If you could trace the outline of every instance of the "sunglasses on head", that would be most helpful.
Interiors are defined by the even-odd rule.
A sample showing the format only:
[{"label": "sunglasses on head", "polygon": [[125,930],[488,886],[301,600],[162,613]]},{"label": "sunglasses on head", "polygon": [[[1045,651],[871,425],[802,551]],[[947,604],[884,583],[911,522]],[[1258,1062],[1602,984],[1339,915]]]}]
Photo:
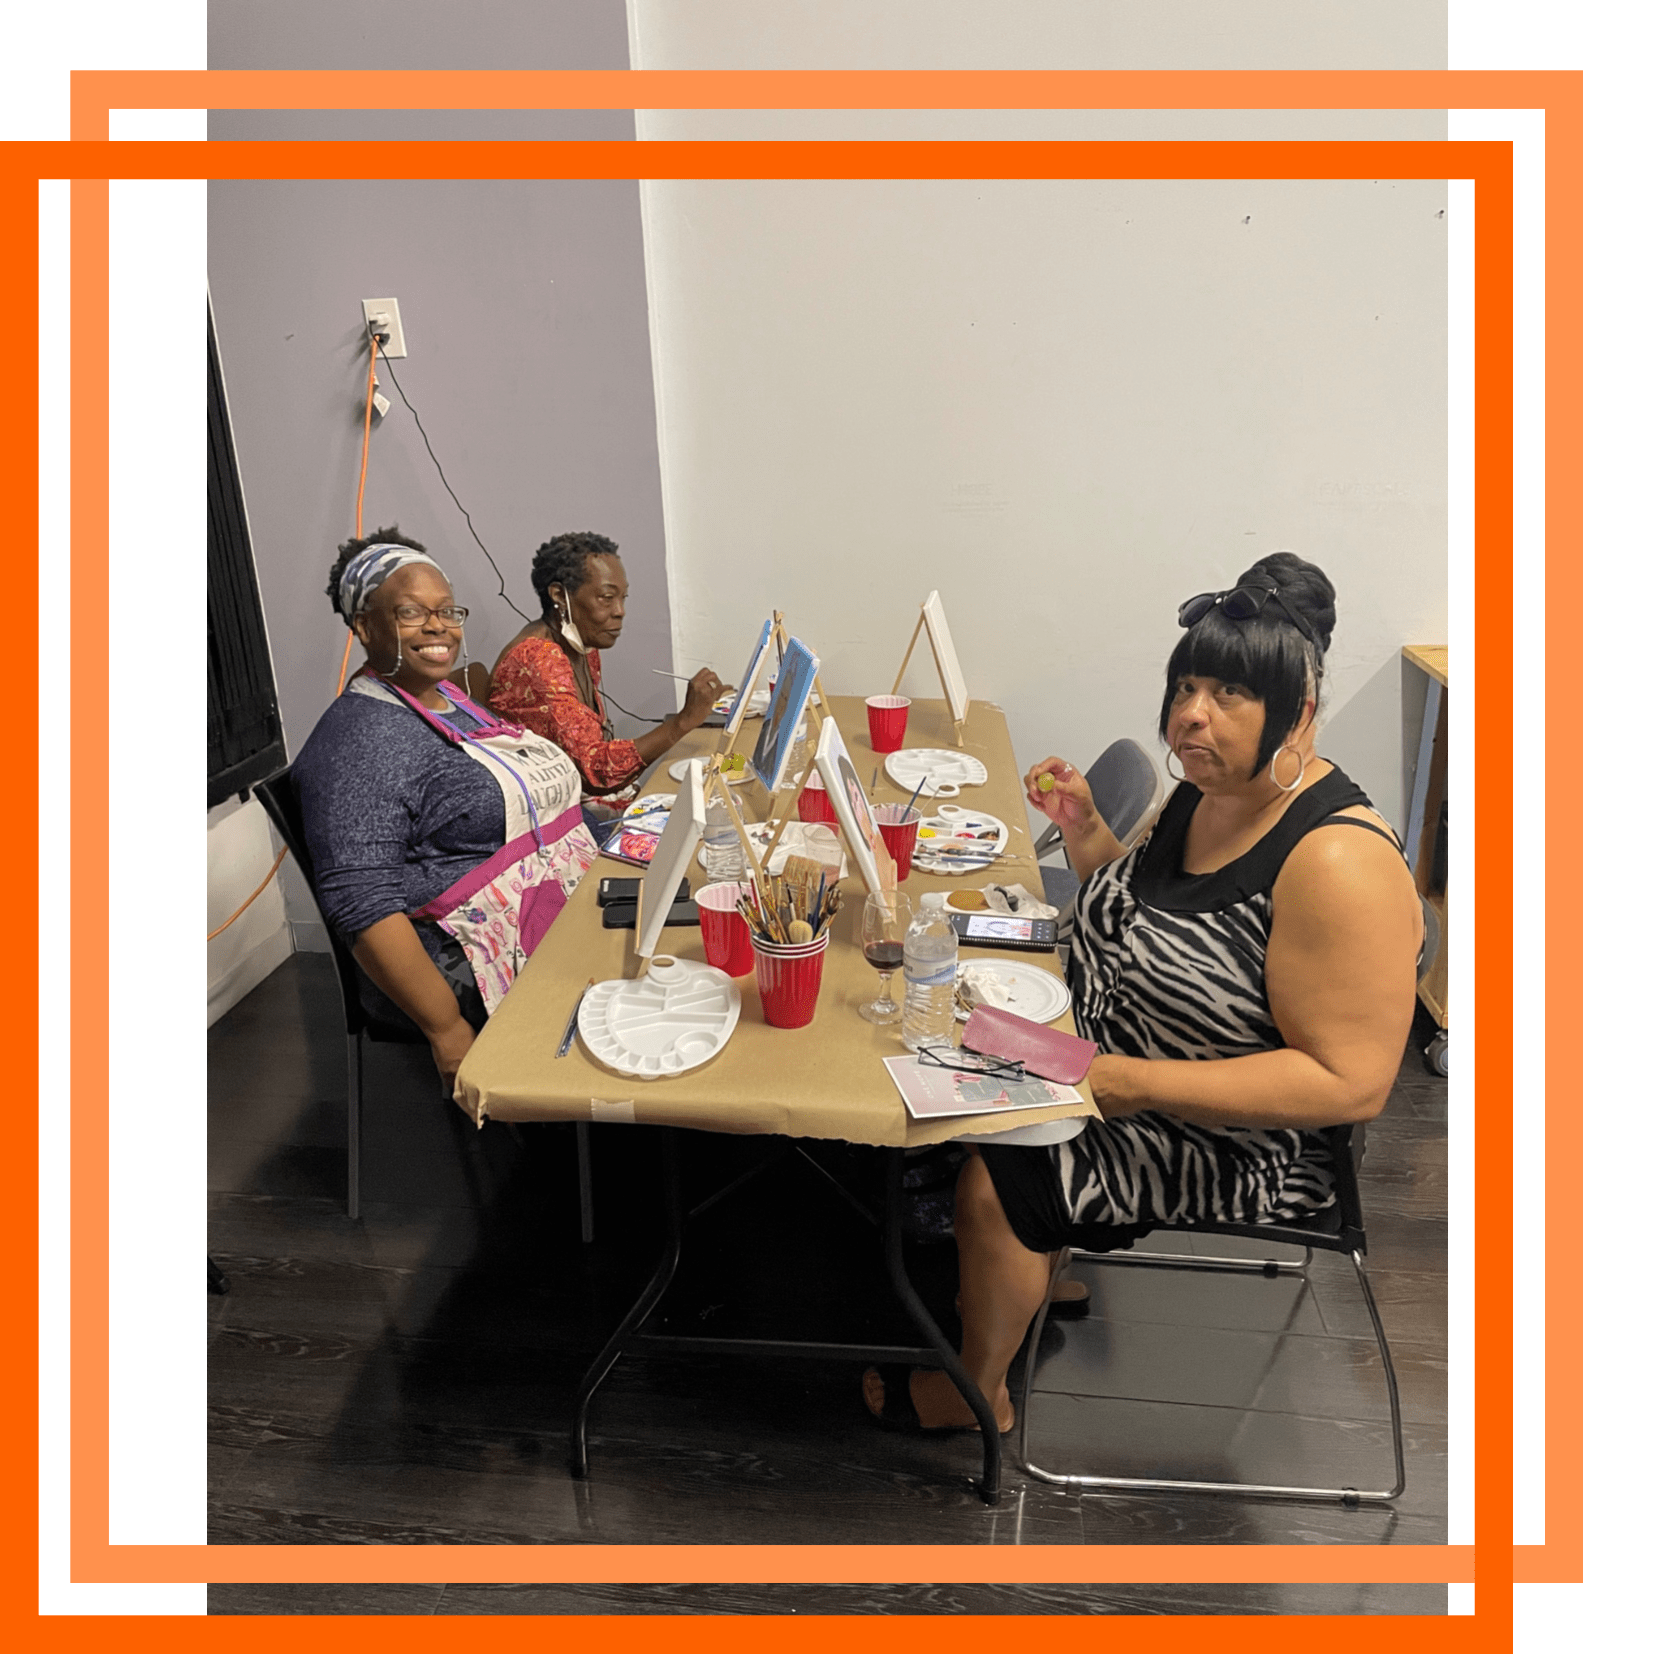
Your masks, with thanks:
[{"label": "sunglasses on head", "polygon": [[1178,610],[1178,624],[1184,628],[1191,628],[1215,608],[1228,618],[1237,621],[1257,618],[1271,596],[1278,602],[1300,633],[1319,650],[1319,642],[1310,626],[1275,585],[1242,585],[1227,591],[1198,594],[1183,603]]}]

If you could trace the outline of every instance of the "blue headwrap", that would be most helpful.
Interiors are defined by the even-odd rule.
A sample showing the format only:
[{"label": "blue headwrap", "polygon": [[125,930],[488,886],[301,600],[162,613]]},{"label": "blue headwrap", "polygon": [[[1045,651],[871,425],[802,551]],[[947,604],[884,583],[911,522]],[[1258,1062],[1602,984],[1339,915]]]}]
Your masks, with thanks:
[{"label": "blue headwrap", "polygon": [[340,610],[347,623],[359,612],[373,592],[390,576],[405,567],[418,564],[430,565],[446,578],[444,572],[431,556],[392,541],[370,545],[351,559],[341,573],[338,585],[338,602]]}]

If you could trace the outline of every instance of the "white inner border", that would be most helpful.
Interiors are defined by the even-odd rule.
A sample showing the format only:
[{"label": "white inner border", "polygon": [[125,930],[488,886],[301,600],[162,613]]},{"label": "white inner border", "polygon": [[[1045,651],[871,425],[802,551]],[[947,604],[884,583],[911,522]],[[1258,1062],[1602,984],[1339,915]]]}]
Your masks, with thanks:
[{"label": "white inner border", "polygon": [[[154,1353],[200,1350],[200,1151],[128,1163],[122,1144],[116,1158],[115,1262],[132,1231],[121,1209],[137,1187],[148,1220],[141,1234],[144,1265],[115,1297],[110,1323],[118,1404],[113,1410],[112,1512],[117,1539],[192,1542],[199,1537],[204,1490],[198,1381],[155,1365]],[[138,248],[113,245],[116,320],[144,316],[152,338],[111,363],[117,378],[111,428],[117,452],[137,453],[144,424],[163,428],[176,418],[198,446],[200,304],[206,192],[197,185],[124,185],[138,219],[164,212],[173,234],[143,233]],[[201,1612],[201,1587],[66,1587],[65,1531],[66,1311],[67,1123],[62,1109],[43,1111],[42,1234],[42,1610]],[[1542,524],[1542,116],[1527,111],[1453,112],[1450,134],[1517,141],[1517,390],[1518,568],[1539,567]],[[170,557],[163,525],[200,521],[198,465],[173,466],[123,485],[112,477],[112,543],[132,557]],[[1452,536],[1453,761],[1455,772],[1469,767],[1472,696],[1467,552],[1461,555],[1457,518],[1466,449],[1455,439],[1450,469],[1455,524]],[[1469,1096],[1471,1048],[1469,789],[1458,790],[1453,1005],[1455,1098]],[[67,331],[67,186],[42,185],[42,361],[55,360]],[[116,936],[111,979],[125,986],[148,975],[187,983],[200,975],[199,946],[186,929],[199,903],[190,898],[176,938],[128,930],[126,957]],[[1530,1375],[1517,1395],[1518,1484],[1543,1485],[1542,1327],[1529,1318],[1520,1335],[1519,1369]],[[1536,1211],[1541,1203],[1537,1086],[1542,1067],[1525,1043],[1518,1093],[1518,1210]],[[43,501],[67,499],[67,403],[62,383],[47,376],[41,392]],[[1469,1418],[1461,1392],[1468,1363],[1456,1353],[1450,1395],[1454,1542],[1468,1539]],[[1450,1172],[1456,1280],[1468,1280],[1469,1161],[1461,1108],[1456,1106]],[[43,616],[65,614],[67,533],[62,511],[46,510],[41,537]],[[1533,949],[1518,987],[1517,1022],[1527,1037],[1542,1029],[1541,949]],[[1534,580],[1531,598],[1519,593],[1515,643],[1519,661],[1541,662],[1543,617]],[[42,801],[63,798],[66,760],[50,738],[43,740]],[[1518,821],[1518,864],[1543,868],[1541,821]],[[1518,1540],[1541,1540],[1542,1502],[1525,1495],[1518,1507]],[[186,610],[203,583],[193,555],[176,563],[178,601]],[[152,117],[119,125],[120,136],[199,136]],[[111,746],[119,754],[144,733],[128,708],[118,708]],[[1455,1291],[1451,1312],[1453,1349],[1467,1349],[1469,1304]],[[61,1015],[50,1007],[42,1012],[42,1048],[66,1050]],[[1451,274],[1450,339],[1458,362],[1462,270]],[[153,1214],[170,1206],[193,1217],[175,1234],[154,1232]],[[185,663],[175,679],[189,697],[180,720],[187,725],[201,676]],[[139,1059],[153,1057],[162,1025],[137,1028]],[[43,659],[62,655],[62,628],[42,626]],[[129,844],[129,865],[170,867],[172,856],[146,861],[148,847]],[[200,870],[186,864],[176,873],[178,889],[201,891]],[[200,1116],[200,1096],[184,1100],[174,1131]],[[42,802],[43,844],[59,831],[58,814]],[[1461,234],[1468,211],[1450,191],[1450,212]],[[158,1415],[124,1404],[140,1395],[162,1408]],[[176,842],[192,843],[199,825],[193,815]],[[1531,885],[1523,901],[1526,915],[1538,911]],[[186,129],[200,112],[181,112]],[[175,312],[183,334],[168,332]]]}]

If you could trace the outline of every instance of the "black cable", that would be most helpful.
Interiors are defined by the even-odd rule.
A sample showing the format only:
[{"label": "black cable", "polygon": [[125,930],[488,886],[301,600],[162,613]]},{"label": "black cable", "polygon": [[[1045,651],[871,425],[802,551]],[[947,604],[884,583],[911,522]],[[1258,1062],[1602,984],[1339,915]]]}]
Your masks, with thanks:
[{"label": "black cable", "polygon": [[672,714],[668,714],[657,718],[651,718],[636,714],[620,705],[609,692],[604,691],[603,697],[606,704],[613,706],[627,716],[640,723],[646,723],[658,725],[666,721]]},{"label": "black cable", "polygon": [[468,512],[448,482],[418,413],[403,389],[387,357],[381,356],[380,360],[385,367],[404,404],[408,407],[444,487],[462,514],[473,537],[494,571],[499,582],[499,595],[525,622],[532,620],[509,597],[502,574],[485,544],[481,541]]},{"label": "black cable", "polygon": [[[488,560],[500,583],[499,594],[514,611],[527,622],[531,619],[518,608],[506,592],[503,575],[475,529],[469,514],[448,482],[418,413],[401,386],[389,359],[381,355],[380,360],[386,368],[401,399],[413,416],[417,427],[445,488],[464,517],[473,538]],[[658,725],[666,721],[672,714],[651,718],[636,714],[618,703],[612,695],[605,693],[604,700],[638,723]],[[386,342],[387,336],[380,334],[381,343]]]}]

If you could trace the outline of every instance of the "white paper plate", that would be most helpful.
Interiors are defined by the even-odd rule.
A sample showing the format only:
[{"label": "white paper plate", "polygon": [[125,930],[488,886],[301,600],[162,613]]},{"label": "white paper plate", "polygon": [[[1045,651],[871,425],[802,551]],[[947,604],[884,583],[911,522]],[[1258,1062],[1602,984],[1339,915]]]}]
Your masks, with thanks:
[{"label": "white paper plate", "polygon": [[[960,969],[996,977],[1009,995],[1009,1003],[1002,1008],[1033,1021],[1048,1023],[1061,1016],[1071,1003],[1071,994],[1063,979],[1038,965],[1000,958],[968,958],[961,955]],[[955,1010],[957,1019],[964,1022],[969,1014]]]},{"label": "white paper plate", "polygon": [[1087,1121],[1083,1118],[1065,1118],[1009,1128],[1002,1131],[961,1134],[952,1141],[968,1143],[994,1143],[1010,1146],[1048,1146],[1067,1141],[1079,1135],[1085,1128]]},{"label": "white paper plate", "polygon": [[[724,771],[724,778],[727,784],[734,785],[745,784],[756,780],[756,774],[748,764],[738,771]],[[673,762],[668,768],[667,773],[671,780],[681,783],[687,772],[688,758]]]},{"label": "white paper plate", "polygon": [[911,791],[924,782],[923,797],[955,797],[962,787],[983,785],[989,775],[984,764],[973,756],[949,749],[913,748],[881,756],[885,774],[895,783]]},{"label": "white paper plate", "polygon": [[928,873],[950,876],[984,875],[1006,847],[1010,833],[1004,822],[989,813],[942,804],[936,814],[921,818],[912,865]]},{"label": "white paper plate", "polygon": [[[744,715],[744,719],[762,716],[767,710],[771,696],[768,688],[761,687],[754,690],[748,702]],[[727,726],[728,713],[733,705],[733,691],[713,704],[712,714],[722,720],[723,725]]]},{"label": "white paper plate", "polygon": [[583,997],[578,1018],[579,1033],[590,1054],[604,1066],[629,1077],[650,1079],[687,1073],[715,1057],[727,1043],[740,1016],[741,991],[727,974],[708,965],[680,959],[674,965],[671,984],[659,983],[650,973],[635,981],[614,980],[597,984]]}]

